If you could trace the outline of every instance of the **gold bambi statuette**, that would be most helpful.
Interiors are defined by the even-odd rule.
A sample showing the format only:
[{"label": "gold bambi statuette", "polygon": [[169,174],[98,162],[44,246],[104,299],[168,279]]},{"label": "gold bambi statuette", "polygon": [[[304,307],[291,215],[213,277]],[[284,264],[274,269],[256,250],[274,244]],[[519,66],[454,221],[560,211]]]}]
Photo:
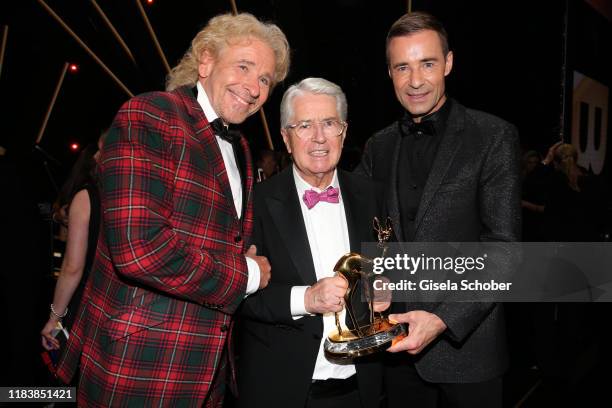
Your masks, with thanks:
[{"label": "gold bambi statuette", "polygon": [[[394,340],[405,336],[406,330],[404,325],[390,322],[388,318],[379,313],[374,313],[374,300],[372,284],[373,273],[371,270],[372,260],[357,253],[348,253],[340,258],[334,268],[335,272],[345,278],[348,283],[348,288],[344,296],[348,328],[343,328],[340,321],[339,313],[335,313],[336,329],[328,335],[324,345],[325,354],[329,359],[336,360],[350,359],[371,354],[388,348]],[[382,251],[382,257],[386,256],[387,244],[392,232],[391,221],[388,217],[384,228],[376,216],[373,220],[373,227],[378,237],[378,246]],[[362,302],[357,294],[361,285],[366,302]],[[360,316],[367,316],[367,318],[360,318]],[[367,304],[367,310],[363,304]]]}]

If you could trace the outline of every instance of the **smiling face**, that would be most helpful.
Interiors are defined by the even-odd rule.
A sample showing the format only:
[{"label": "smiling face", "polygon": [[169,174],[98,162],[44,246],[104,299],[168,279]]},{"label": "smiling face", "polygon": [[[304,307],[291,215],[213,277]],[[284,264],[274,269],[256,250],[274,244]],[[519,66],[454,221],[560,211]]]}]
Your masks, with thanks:
[{"label": "smiling face", "polygon": [[[288,152],[292,155],[295,166],[300,176],[313,187],[322,188],[329,186],[333,178],[334,171],[339,161],[346,133],[346,126],[340,136],[324,136],[321,126],[314,124],[315,131],[313,136],[309,138],[300,138],[294,129],[282,129],[281,133]],[[314,94],[306,92],[294,97],[292,101],[293,115],[288,122],[292,124],[302,121],[321,122],[328,120],[340,120],[335,97],[323,94]]]},{"label": "smiling face", "polygon": [[219,51],[216,57],[207,51],[203,51],[198,69],[201,83],[215,112],[227,123],[237,124],[241,123],[249,116],[258,111],[268,97],[271,89],[275,66],[275,56],[272,48],[262,41],[255,38],[246,38],[240,41],[228,45]]},{"label": "smiling face", "polygon": [[388,45],[389,67],[389,74],[393,82],[396,96],[405,109],[412,115],[415,122],[420,122],[421,118],[438,110],[444,103],[446,99],[445,92],[445,77],[452,71],[453,55],[450,51],[445,57],[439,35],[434,30],[424,30],[409,35],[392,38]]}]

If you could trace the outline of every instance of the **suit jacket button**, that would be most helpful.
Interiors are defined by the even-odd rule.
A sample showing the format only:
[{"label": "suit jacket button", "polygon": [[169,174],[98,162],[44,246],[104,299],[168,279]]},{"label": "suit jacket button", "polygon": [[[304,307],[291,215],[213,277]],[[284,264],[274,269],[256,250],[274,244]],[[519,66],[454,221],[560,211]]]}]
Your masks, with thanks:
[{"label": "suit jacket button", "polygon": [[242,241],[242,239],[241,235],[238,235],[234,237],[234,241],[237,243]]},{"label": "suit jacket button", "polygon": [[224,324],[223,324],[220,329],[222,331],[220,332],[225,332],[229,330],[229,329],[228,325]]}]

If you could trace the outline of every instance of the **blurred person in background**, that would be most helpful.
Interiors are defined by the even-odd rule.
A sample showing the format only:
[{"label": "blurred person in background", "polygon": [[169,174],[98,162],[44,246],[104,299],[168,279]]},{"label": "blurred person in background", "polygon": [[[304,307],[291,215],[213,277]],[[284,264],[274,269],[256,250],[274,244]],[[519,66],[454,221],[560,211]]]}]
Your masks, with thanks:
[{"label": "blurred person in background", "polygon": [[604,213],[604,190],[597,179],[584,168],[578,165],[578,153],[575,147],[570,144],[557,143],[552,149],[552,164],[554,171],[550,177],[549,190],[544,210],[546,221],[546,232],[548,241],[566,242],[592,242],[601,240],[600,233],[603,227]]},{"label": "blurred person in background", "polygon": [[544,231],[544,216],[543,214],[546,200],[550,175],[551,171],[544,163],[539,153],[533,149],[525,153],[522,158],[521,174],[522,186],[521,204],[522,212],[522,242],[534,242],[543,241],[545,236]]},{"label": "blurred person in background", "polygon": [[105,134],[102,134],[97,144],[91,144],[84,149],[75,163],[67,180],[64,184],[54,205],[53,219],[67,227],[67,234],[66,248],[59,277],[54,292],[53,301],[50,306],[50,317],[41,332],[43,347],[48,350],[56,350],[60,348],[60,344],[53,331],[58,327],[70,327],[73,319],[69,313],[70,308],[75,312],[81,301],[83,289],[87,280],[96,249],[100,224],[100,202],[96,171],[101,147]]},{"label": "blurred person in background", "polygon": [[267,179],[271,177],[279,172],[279,165],[278,154],[274,151],[266,149],[262,149],[259,153],[259,157],[256,163],[257,167],[257,181],[260,182]]}]

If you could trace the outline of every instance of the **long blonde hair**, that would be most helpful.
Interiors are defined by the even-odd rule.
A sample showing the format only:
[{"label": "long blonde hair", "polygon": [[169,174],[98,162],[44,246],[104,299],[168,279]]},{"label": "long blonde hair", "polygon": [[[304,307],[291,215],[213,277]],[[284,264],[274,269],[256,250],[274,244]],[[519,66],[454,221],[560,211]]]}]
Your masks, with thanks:
[{"label": "long blonde hair", "polygon": [[200,57],[205,50],[209,51],[213,56],[217,56],[222,48],[231,43],[244,38],[254,37],[263,41],[271,47],[276,57],[276,64],[273,82],[275,84],[283,80],[286,76],[289,68],[290,60],[289,44],[284,34],[279,27],[271,23],[263,23],[249,13],[241,13],[237,15],[225,14],[214,17],[208,23],[193,39],[190,47],[179,62],[171,71],[166,80],[166,90],[170,91],[185,85],[194,86],[198,80],[198,69]]},{"label": "long blonde hair", "polygon": [[554,156],[555,167],[567,177],[569,187],[576,191],[580,191],[578,180],[582,173],[581,169],[577,166],[578,153],[575,147],[570,144],[561,144],[556,148]]}]

